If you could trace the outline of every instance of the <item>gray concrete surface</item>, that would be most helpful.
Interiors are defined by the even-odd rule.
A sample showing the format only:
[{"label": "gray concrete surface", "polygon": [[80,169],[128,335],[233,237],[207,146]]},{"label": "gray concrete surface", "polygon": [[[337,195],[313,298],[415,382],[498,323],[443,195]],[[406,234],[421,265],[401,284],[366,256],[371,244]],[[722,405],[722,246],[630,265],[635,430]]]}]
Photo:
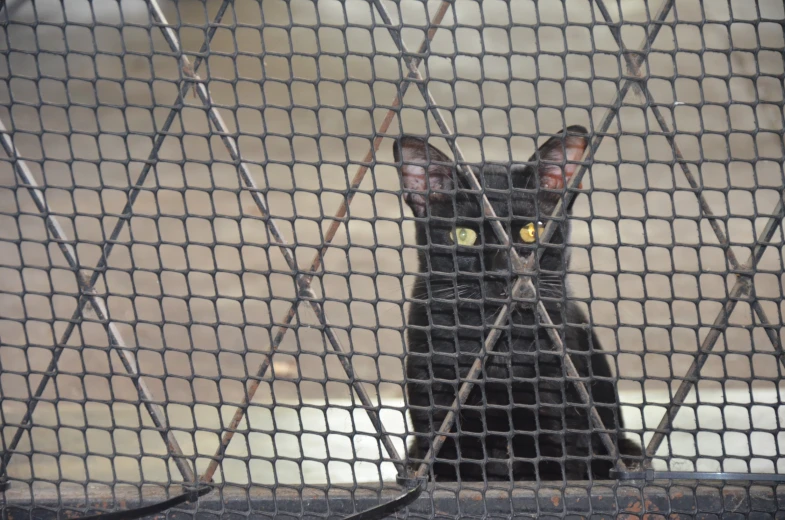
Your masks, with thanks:
[{"label": "gray concrete surface", "polygon": [[[260,365],[295,293],[286,263],[270,242],[259,213],[196,98],[192,94],[166,142],[98,286],[127,344],[139,347],[138,363],[157,399],[164,403],[178,438],[203,471],[218,443],[218,432],[244,394],[244,379]],[[215,37],[208,60],[197,72],[207,81],[215,105],[239,138],[241,152],[302,269],[308,266],[346,187],[393,98],[400,71],[394,45],[365,0],[266,2],[236,2]],[[638,94],[630,93],[584,184],[597,190],[577,200],[571,285],[575,297],[584,298],[606,349],[616,354],[627,421],[648,440],[679,377],[684,375],[734,279],[684,177]],[[156,29],[138,27],[87,29],[87,0],[67,0],[65,19],[56,0],[36,1],[39,19],[54,25],[29,26],[34,12],[22,4],[2,31],[2,120],[71,238],[86,269],[94,265],[151,147],[151,138],[174,100],[181,69]],[[783,33],[776,21],[785,18],[781,1],[678,1],[649,58],[647,85],[677,134],[676,140],[713,209],[742,262],[775,205],[782,182],[782,53]],[[445,106],[469,160],[525,160],[534,152],[536,132],[555,132],[568,123],[596,127],[614,98],[622,68],[608,28],[588,25],[598,16],[588,0],[506,2],[458,0],[435,38],[426,68],[436,100]],[[311,311],[304,306],[276,356],[249,415],[251,431],[234,439],[219,479],[240,484],[342,483],[394,478],[392,464],[378,464],[379,448],[365,414],[354,410],[345,373],[322,339]],[[61,402],[39,406],[32,430],[8,470],[13,479],[165,482],[179,478],[117,358],[109,349],[104,327],[88,315],[70,341],[47,397]],[[415,267],[413,249],[393,249],[414,242],[412,222],[397,223],[402,214],[395,168],[380,163],[367,176],[325,260],[325,274],[313,283],[341,340],[354,351],[353,369],[383,409],[383,419],[402,449],[406,432],[402,398],[404,301]],[[661,456],[672,455],[674,469],[774,471],[780,466],[781,368],[761,327],[753,327],[749,304],[741,302],[703,373],[704,379]],[[0,347],[3,432],[7,443],[75,305],[76,282],[8,162],[0,163]],[[219,1],[183,0],[162,5],[188,53],[198,51]],[[781,235],[758,266],[755,289],[778,332],[781,321]],[[644,25],[660,2],[624,0],[611,7],[630,49],[641,46]],[[387,4],[410,49],[419,46],[424,22],[439,2]],[[426,123],[419,94],[412,88],[390,133],[423,133]],[[149,25],[143,0],[121,0],[126,23]],[[99,23],[120,23],[115,1],[105,1],[96,16]],[[376,155],[379,162],[391,161],[390,138]],[[513,52],[509,60],[488,54]]]}]

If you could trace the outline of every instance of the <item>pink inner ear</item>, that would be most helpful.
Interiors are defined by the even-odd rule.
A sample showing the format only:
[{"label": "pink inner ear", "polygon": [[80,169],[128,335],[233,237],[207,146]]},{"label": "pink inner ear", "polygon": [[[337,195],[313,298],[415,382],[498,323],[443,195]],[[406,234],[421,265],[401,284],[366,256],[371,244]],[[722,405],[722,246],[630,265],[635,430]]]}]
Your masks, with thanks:
[{"label": "pink inner ear", "polygon": [[[566,160],[569,162],[563,166],[563,174],[561,165],[549,165],[546,171],[541,174],[540,183],[541,187],[549,189],[564,189],[565,181],[568,182],[575,174],[581,165],[575,163],[570,161],[580,161],[588,143],[583,139],[568,138],[566,142]],[[582,182],[577,187],[582,189]]]},{"label": "pink inner ear", "polygon": [[427,185],[426,181],[425,168],[409,164],[402,167],[402,173],[405,188],[414,191],[427,191]]},{"label": "pink inner ear", "polygon": [[[567,164],[565,168],[565,173],[568,182],[573,176],[577,171],[580,165],[576,164]],[[578,184],[578,189],[582,189],[582,182]],[[581,155],[579,155],[575,160],[579,160]]]}]

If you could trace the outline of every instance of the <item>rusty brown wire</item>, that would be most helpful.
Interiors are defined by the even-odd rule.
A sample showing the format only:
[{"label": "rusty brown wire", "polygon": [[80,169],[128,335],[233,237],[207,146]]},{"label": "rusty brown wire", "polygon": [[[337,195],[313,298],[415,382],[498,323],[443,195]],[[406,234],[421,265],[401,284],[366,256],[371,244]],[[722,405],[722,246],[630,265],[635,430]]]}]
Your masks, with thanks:
[{"label": "rusty brown wire", "polygon": [[[310,273],[315,273],[320,267],[325,254],[338,231],[358,188],[369,170],[369,165],[373,160],[400,106],[409,83],[404,82],[399,93],[395,97],[390,108],[380,126],[372,146],[351,182],[346,196],[333,218],[324,238],[324,244],[314,257],[310,267]],[[202,481],[210,481],[219,466],[222,456],[232,439],[255,395],[270,364],[268,356],[256,371],[255,376],[247,389],[247,394],[242,403],[237,408],[229,425],[225,430],[219,447],[201,478]],[[419,55],[425,54],[451,4],[449,1],[442,1],[430,23],[430,27],[419,49]],[[295,302],[290,308],[272,342],[271,353],[276,351],[288,329],[288,326],[296,315],[298,306]],[[385,445],[390,455],[397,459],[400,477],[406,475],[402,457],[396,455],[395,450],[384,431],[380,421],[378,421],[377,430],[387,441]],[[309,290],[314,274],[306,274],[298,277],[297,281],[300,291]],[[370,416],[373,412],[370,401],[363,403]],[[356,381],[353,385],[360,396],[364,389]],[[415,70],[419,64],[420,58],[412,60]],[[323,324],[327,321],[320,316],[320,320]]]}]

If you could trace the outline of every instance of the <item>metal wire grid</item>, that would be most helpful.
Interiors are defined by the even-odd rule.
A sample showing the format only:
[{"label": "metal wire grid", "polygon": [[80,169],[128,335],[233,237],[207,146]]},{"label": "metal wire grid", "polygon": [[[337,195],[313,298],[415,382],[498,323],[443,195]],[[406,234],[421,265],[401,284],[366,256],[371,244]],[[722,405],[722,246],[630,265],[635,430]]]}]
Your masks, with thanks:
[{"label": "metal wire grid", "polygon": [[[760,304],[752,294],[751,276],[755,274],[757,264],[777,230],[785,208],[782,198],[756,241],[753,251],[746,263],[741,266],[729,244],[729,240],[711,209],[678,146],[662,112],[646,86],[640,66],[642,60],[636,60],[633,54],[627,51],[622,41],[619,29],[615,27],[603,0],[597,0],[597,5],[605,21],[611,28],[613,36],[622,52],[636,90],[645,98],[647,107],[650,108],[660,131],[664,132],[676,160],[699,201],[703,215],[708,221],[718,241],[723,247],[730,269],[736,275],[737,280],[724,302],[722,310],[715,320],[711,331],[701,344],[698,355],[689,368],[654,435],[646,447],[646,456],[650,458],[655,456],[667,433],[671,430],[673,421],[693,386],[700,376],[701,371],[728,321],[737,303],[742,299],[752,296],[751,305],[782,364],[785,368],[785,361],[782,357],[782,347],[777,332]],[[665,17],[673,5],[673,1],[664,3],[663,10]],[[650,46],[654,39],[647,41],[646,47]]]},{"label": "metal wire grid", "polygon": [[[128,200],[95,268],[88,270],[79,263],[73,244],[48,206],[43,192],[14,146],[11,134],[3,127],[0,141],[12,163],[21,183],[30,193],[38,210],[45,217],[48,230],[79,280],[79,304],[54,351],[51,362],[27,407],[27,411],[9,445],[4,446],[2,464],[5,471],[50,381],[57,370],[58,360],[89,304],[106,328],[111,344],[121,356],[125,370],[131,377],[184,480],[188,482],[212,480],[270,365],[270,357],[265,358],[250,380],[246,396],[223,433],[220,446],[203,475],[197,476],[170,429],[163,407],[155,402],[138,368],[133,349],[128,348],[116,326],[110,321],[104,300],[95,293],[94,287],[106,266],[118,236],[129,220],[136,199],[158,157],[161,146],[184,104],[184,97],[192,88],[206,109],[215,132],[224,143],[259,211],[271,236],[296,279],[298,296],[273,338],[270,356],[278,348],[297,314],[300,301],[312,309],[332,349],[337,353],[363,408],[368,414],[390,461],[395,462],[400,477],[407,477],[402,454],[398,452],[362,382],[356,380],[350,359],[350,349],[343,345],[324,314],[320,300],[311,288],[311,283],[318,274],[324,255],[346,217],[351,202],[365,176],[407,90],[412,83],[419,89],[442,134],[450,137],[452,132],[418,67],[452,2],[442,1],[428,25],[427,35],[417,53],[411,53],[404,44],[384,5],[380,0],[373,2],[379,17],[400,51],[408,74],[375,136],[373,146],[352,180],[350,187],[324,238],[323,244],[305,272],[299,268],[292,253],[293,244],[287,243],[269,211],[262,191],[256,185],[241,156],[238,144],[211,99],[210,92],[197,71],[209,52],[211,42],[232,0],[224,0],[208,30],[204,44],[193,64],[183,52],[177,36],[156,0],[149,0],[152,16],[170,48],[179,57],[183,76],[178,95],[163,126],[156,134],[153,147],[145,166],[129,193]],[[619,24],[613,21],[604,0],[593,0],[619,47],[619,54],[626,62],[628,75],[619,85],[618,94],[598,126],[582,166],[569,183],[565,198],[556,209],[557,216],[575,194],[591,158],[597,150],[631,89],[642,95],[695,194],[699,198],[702,214],[709,222],[737,279],[736,283],[723,302],[723,310],[717,317],[646,450],[647,457],[653,457],[670,430],[673,420],[687,397],[737,303],[751,297],[753,309],[782,362],[782,350],[777,332],[753,293],[751,280],[758,262],[778,229],[785,208],[781,199],[756,243],[747,263],[739,264],[718,219],[713,213],[680,150],[661,110],[647,89],[643,67],[648,52],[674,6],[675,0],[666,0],[649,22],[648,33],[639,51],[630,51],[623,44]],[[519,276],[512,291],[519,296],[534,290],[529,277],[536,258],[521,259],[511,250],[512,261]],[[461,387],[456,409],[466,400],[483,367],[478,359]],[[475,189],[480,186],[455,141],[450,141],[462,174]],[[504,229],[485,198],[486,215],[491,221],[501,243],[510,244]],[[492,351],[502,329],[497,326],[485,342],[486,351]],[[439,433],[451,431],[456,415],[451,412],[440,427]],[[548,327],[556,351],[565,349],[554,327]],[[435,457],[445,437],[437,438],[426,460]],[[556,227],[554,219],[548,223],[542,240],[548,241]],[[591,404],[584,384],[578,380],[577,384],[585,404]],[[538,309],[544,324],[553,325],[541,302]],[[594,428],[606,429],[592,405]],[[606,434],[604,440],[610,453],[615,457],[617,449]],[[568,376],[577,377],[577,372],[566,354]],[[504,324],[510,311],[506,307],[497,320],[496,325]],[[424,462],[416,474],[425,475],[428,468]]]}]

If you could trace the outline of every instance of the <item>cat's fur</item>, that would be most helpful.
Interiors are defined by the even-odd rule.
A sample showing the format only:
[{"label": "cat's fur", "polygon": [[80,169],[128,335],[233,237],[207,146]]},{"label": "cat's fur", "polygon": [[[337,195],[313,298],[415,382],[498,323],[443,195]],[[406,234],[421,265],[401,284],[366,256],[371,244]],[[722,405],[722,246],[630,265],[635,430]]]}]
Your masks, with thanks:
[{"label": "cat's fur", "polygon": [[[484,357],[484,373],[460,411],[458,420],[431,468],[437,480],[517,480],[608,479],[613,464],[598,434],[590,433],[589,408],[582,403],[574,385],[565,380],[562,361],[542,327],[533,327],[537,321],[532,304],[517,304],[512,314],[512,325],[503,333],[492,353],[481,354],[483,341],[514,283],[507,254],[484,217],[478,195],[454,190],[467,187],[446,155],[420,138],[404,136],[396,142],[394,152],[404,190],[404,199],[417,218],[416,234],[419,251],[420,271],[428,275],[416,278],[408,322],[407,389],[409,408],[416,438],[409,459],[419,466],[477,355]],[[565,139],[556,136],[547,141],[531,159],[532,165],[504,167],[493,164],[474,169],[498,217],[504,218],[507,231],[524,260],[533,250],[533,245],[523,246],[518,230],[530,222],[547,222],[561,196],[565,180],[573,176],[578,166],[564,161],[579,161],[588,143],[583,126],[568,127]],[[592,394],[601,417],[624,455],[641,456],[638,444],[618,436],[616,430],[623,427],[612,371],[596,336],[587,328],[587,319],[575,305],[563,299],[568,258],[563,237],[569,233],[569,220],[561,222],[540,260],[536,284],[554,325],[564,324],[562,338],[580,374]],[[478,233],[476,247],[453,249],[450,234],[455,227],[470,227]]]}]

